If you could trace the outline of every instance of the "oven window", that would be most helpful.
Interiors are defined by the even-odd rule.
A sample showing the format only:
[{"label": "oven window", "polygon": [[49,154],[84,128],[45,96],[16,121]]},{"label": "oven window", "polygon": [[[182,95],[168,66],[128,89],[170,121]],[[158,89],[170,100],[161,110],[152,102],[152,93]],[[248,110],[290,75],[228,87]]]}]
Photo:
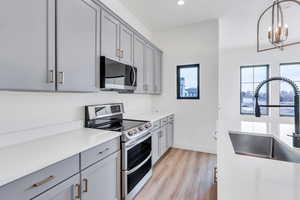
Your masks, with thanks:
[{"label": "oven window", "polygon": [[128,157],[127,164],[127,169],[128,171],[139,165],[141,163],[146,160],[146,158],[150,155],[152,148],[151,136],[149,138],[142,142],[138,144],[129,150],[127,152],[127,159]]},{"label": "oven window", "polygon": [[127,188],[127,193],[130,193],[134,188],[144,177],[151,169],[152,165],[152,159],[149,159],[147,162],[136,171],[131,174],[127,176],[127,184],[128,190]]}]

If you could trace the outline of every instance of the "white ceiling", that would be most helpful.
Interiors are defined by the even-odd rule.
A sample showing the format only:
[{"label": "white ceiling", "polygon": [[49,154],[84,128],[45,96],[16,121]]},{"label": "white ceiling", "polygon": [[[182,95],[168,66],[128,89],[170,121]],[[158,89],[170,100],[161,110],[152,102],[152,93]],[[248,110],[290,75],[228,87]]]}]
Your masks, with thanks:
[{"label": "white ceiling", "polygon": [[142,23],[144,23],[147,27],[153,31],[168,29],[173,27],[196,23],[205,20],[211,19],[215,19],[221,16],[223,10],[219,0],[184,0],[186,5],[182,6],[178,6],[177,3],[178,0],[118,0],[121,2],[137,17],[139,18]]}]

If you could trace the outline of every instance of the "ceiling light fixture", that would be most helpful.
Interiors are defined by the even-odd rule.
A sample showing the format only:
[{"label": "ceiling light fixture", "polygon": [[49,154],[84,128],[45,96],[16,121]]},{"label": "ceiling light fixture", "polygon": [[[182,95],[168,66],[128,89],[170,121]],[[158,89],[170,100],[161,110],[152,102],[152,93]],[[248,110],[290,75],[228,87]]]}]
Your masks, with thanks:
[{"label": "ceiling light fixture", "polygon": [[[287,8],[291,7],[288,5],[292,4],[296,5],[300,8],[300,1],[298,0],[273,0],[273,3],[266,9],[264,11],[259,18],[257,26],[257,51],[260,52],[275,49],[277,48],[283,50],[284,47],[300,44],[300,40],[299,42],[293,42],[287,43],[287,42],[289,35],[289,30],[288,25],[284,22],[286,22],[285,15],[283,14],[288,14],[288,9],[286,9],[284,13],[283,8]],[[271,19],[269,28],[267,33],[267,37],[269,42],[273,47],[264,49],[261,49],[260,44],[260,28],[261,22],[264,16],[268,14],[269,13],[271,13]]]},{"label": "ceiling light fixture", "polygon": [[184,0],[180,0],[176,3],[180,6],[181,6],[185,4]]}]

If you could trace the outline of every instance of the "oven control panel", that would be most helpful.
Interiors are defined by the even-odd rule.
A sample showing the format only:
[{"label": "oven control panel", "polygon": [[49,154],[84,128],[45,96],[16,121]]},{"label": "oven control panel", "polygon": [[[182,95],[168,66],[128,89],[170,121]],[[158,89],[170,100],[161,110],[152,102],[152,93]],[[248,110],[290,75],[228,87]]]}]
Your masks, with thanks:
[{"label": "oven control panel", "polygon": [[145,124],[136,128],[131,129],[125,132],[126,137],[130,139],[133,138],[142,136],[142,135],[147,133],[146,131],[150,129],[152,126],[153,125],[149,122]]}]

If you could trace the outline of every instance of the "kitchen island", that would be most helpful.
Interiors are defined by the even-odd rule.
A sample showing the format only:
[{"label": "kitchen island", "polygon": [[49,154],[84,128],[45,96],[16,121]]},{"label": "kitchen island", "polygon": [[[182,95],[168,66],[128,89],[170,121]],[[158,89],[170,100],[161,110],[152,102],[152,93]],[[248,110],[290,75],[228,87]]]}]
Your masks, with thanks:
[{"label": "kitchen island", "polygon": [[229,135],[230,132],[244,134],[267,135],[271,135],[283,143],[294,152],[300,153],[300,150],[293,147],[292,144],[292,138],[286,135],[293,133],[294,128],[294,124],[280,124],[265,122],[254,122],[240,121],[238,122],[220,121],[218,131],[218,199],[223,200],[300,200],[300,164],[280,161],[261,158],[246,156],[235,154]]}]

